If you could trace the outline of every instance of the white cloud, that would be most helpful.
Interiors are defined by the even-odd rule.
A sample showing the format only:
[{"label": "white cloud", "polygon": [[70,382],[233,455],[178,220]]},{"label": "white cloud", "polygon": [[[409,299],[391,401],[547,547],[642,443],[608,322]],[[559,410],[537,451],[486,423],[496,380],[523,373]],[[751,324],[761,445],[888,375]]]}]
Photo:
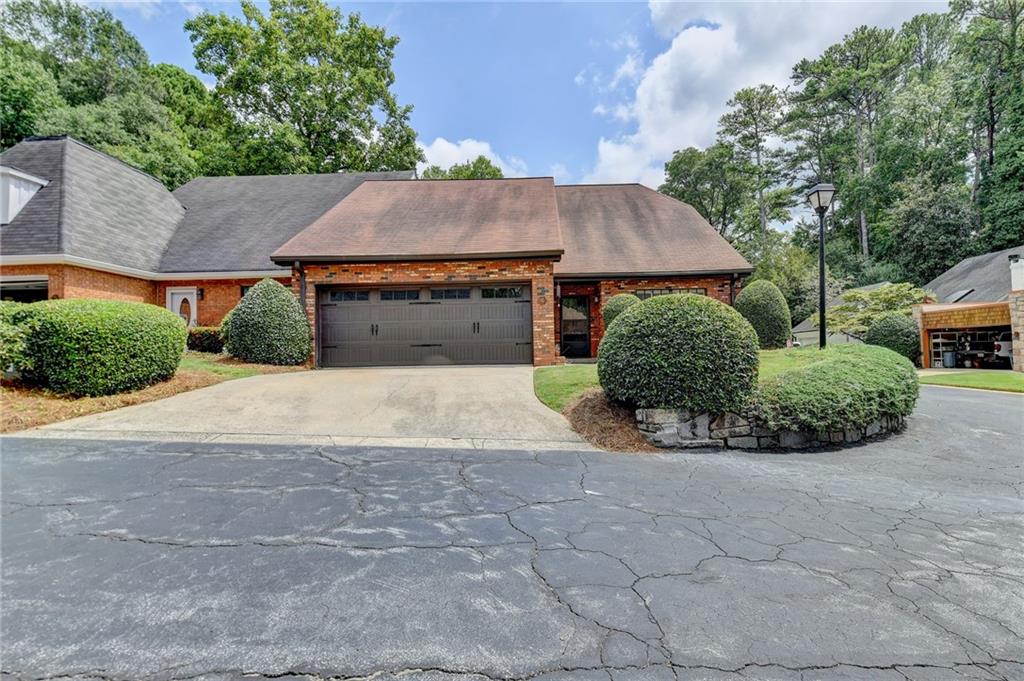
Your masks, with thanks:
[{"label": "white cloud", "polygon": [[564,164],[556,163],[550,167],[550,175],[554,177],[556,183],[563,184],[568,182],[572,179],[572,174]]},{"label": "white cloud", "polygon": [[471,139],[465,139],[453,142],[438,136],[430,145],[419,144],[426,157],[426,162],[418,164],[418,169],[421,173],[429,165],[437,165],[443,168],[447,168],[455,164],[470,161],[482,155],[488,158],[498,166],[506,177],[521,177],[527,175],[527,165],[523,159],[515,156],[504,158],[496,153],[488,142]]},{"label": "white cloud", "polygon": [[689,146],[706,146],[713,141],[718,119],[726,108],[725,103],[736,90],[763,82],[787,86],[792,67],[800,58],[817,56],[827,47],[861,24],[898,27],[902,22],[919,13],[946,10],[944,2],[891,3],[764,2],[760,3],[650,3],[651,20],[658,33],[672,39],[668,48],[649,62],[639,75],[630,101],[613,107],[599,104],[593,112],[636,123],[623,135],[599,139],[597,163],[585,177],[585,182],[638,181],[655,188],[663,181],[663,165],[675,150]]},{"label": "white cloud", "polygon": [[616,89],[620,84],[627,83],[635,83],[643,71],[643,55],[639,52],[631,52],[626,57],[622,64],[617,68],[609,84],[609,89]]}]

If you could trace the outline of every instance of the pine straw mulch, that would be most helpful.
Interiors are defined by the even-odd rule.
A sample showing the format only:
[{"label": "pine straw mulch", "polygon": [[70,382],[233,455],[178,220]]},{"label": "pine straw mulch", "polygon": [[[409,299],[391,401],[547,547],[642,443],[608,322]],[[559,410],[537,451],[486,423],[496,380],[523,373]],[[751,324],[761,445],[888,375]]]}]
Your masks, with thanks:
[{"label": "pine straw mulch", "polygon": [[634,411],[609,402],[601,389],[595,388],[585,392],[574,402],[565,407],[563,414],[569,421],[574,431],[590,443],[607,451],[643,453],[660,451],[645,440],[637,428]]}]

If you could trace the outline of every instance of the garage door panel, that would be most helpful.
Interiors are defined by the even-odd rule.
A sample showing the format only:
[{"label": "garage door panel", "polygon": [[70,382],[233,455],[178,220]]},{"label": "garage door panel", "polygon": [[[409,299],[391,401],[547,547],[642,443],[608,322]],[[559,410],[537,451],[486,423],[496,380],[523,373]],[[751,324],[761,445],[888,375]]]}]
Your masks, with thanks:
[{"label": "garage door panel", "polygon": [[532,360],[532,323],[529,287],[521,285],[516,287],[490,288],[445,287],[438,289],[417,289],[401,291],[388,289],[361,290],[357,295],[346,289],[330,289],[320,293],[319,322],[322,366],[359,366],[392,365],[528,363]]}]

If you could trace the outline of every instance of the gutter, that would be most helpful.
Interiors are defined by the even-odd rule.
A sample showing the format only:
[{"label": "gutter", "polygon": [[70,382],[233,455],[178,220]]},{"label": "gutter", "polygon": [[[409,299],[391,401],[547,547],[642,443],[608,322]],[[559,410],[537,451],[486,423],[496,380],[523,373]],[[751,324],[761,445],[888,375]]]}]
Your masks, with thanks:
[{"label": "gutter", "polygon": [[0,266],[33,265],[65,265],[81,267],[141,279],[156,281],[237,279],[287,278],[291,276],[288,269],[191,272],[156,272],[106,263],[81,257],[59,254],[49,255],[22,255],[0,256]]}]

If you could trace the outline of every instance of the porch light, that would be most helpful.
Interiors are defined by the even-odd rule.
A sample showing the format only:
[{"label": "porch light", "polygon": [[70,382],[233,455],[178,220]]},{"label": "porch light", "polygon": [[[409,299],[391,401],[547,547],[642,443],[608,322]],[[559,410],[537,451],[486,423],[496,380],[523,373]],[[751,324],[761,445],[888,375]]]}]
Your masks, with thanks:
[{"label": "porch light", "polygon": [[835,188],[832,184],[826,183],[819,183],[810,189],[806,195],[806,199],[810,206],[819,214],[826,212],[832,202],[833,197],[835,193]]}]

